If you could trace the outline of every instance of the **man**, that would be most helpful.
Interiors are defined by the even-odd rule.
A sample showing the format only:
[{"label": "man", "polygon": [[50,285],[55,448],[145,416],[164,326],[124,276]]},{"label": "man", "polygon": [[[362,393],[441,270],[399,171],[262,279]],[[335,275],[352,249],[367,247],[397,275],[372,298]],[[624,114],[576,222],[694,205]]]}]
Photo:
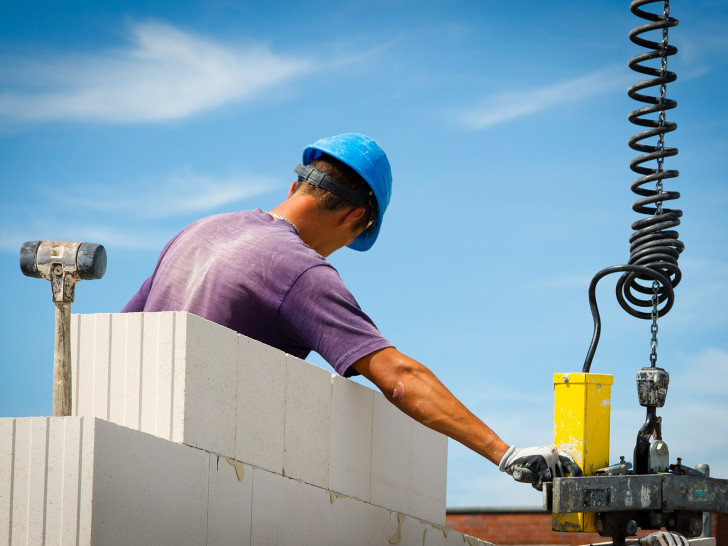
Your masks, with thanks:
[{"label": "man", "polygon": [[427,367],[403,354],[384,338],[344,285],[335,269],[325,258],[344,245],[362,251],[369,249],[377,238],[391,194],[392,180],[390,166],[383,149],[373,140],[361,134],[348,133],[319,140],[303,151],[303,163],[295,169],[299,180],[291,184],[288,198],[270,211],[257,210],[217,215],[201,219],[183,230],[164,248],[154,272],[122,311],[126,312],[177,310],[188,311],[304,359],[314,349],[342,376],[361,374],[377,386],[390,402],[419,422],[454,439],[483,456],[520,481],[528,481],[540,490],[543,482],[567,472],[580,476],[579,468],[569,456],[552,446],[523,449],[508,445],[452,395]]}]

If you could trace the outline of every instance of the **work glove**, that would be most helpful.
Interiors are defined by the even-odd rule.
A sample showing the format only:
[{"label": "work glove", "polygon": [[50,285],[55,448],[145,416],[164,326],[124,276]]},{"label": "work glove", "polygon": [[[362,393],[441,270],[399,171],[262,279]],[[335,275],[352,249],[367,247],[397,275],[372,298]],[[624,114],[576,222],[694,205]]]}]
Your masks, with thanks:
[{"label": "work glove", "polygon": [[675,532],[659,531],[657,532],[651,533],[639,539],[639,544],[642,546],[688,546],[689,542],[687,538]]},{"label": "work glove", "polygon": [[552,481],[556,477],[563,477],[567,471],[572,477],[582,476],[582,472],[577,463],[565,452],[560,450],[554,445],[519,449],[512,445],[504,455],[499,465],[501,471],[506,472],[519,482],[531,483],[533,487],[541,491],[543,487],[543,483]]}]

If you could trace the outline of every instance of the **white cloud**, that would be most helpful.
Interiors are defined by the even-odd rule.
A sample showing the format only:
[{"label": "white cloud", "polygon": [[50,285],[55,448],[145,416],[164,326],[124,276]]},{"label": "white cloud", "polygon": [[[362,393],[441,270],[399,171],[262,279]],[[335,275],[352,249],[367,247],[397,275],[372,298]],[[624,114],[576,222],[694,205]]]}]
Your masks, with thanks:
[{"label": "white cloud", "polygon": [[217,177],[196,174],[187,169],[183,169],[166,176],[148,177],[141,181],[103,186],[78,186],[66,188],[62,194],[54,194],[51,188],[42,192],[51,196],[54,203],[63,203],[68,205],[67,209],[80,209],[100,213],[120,213],[140,218],[161,218],[188,213],[210,211],[271,190],[275,187],[274,183],[263,178],[254,178],[233,174],[226,177]]},{"label": "white cloud", "polygon": [[457,112],[455,116],[456,120],[465,127],[472,130],[482,130],[496,124],[506,122],[543,111],[552,107],[579,101],[589,97],[609,93],[615,89],[624,88],[634,82],[634,74],[621,67],[610,67],[577,78],[535,89],[515,91],[486,97],[480,104]]},{"label": "white cloud", "polygon": [[131,30],[132,43],[125,49],[108,51],[93,55],[70,55],[50,60],[23,61],[19,59],[4,59],[6,76],[0,75],[0,83],[6,83],[11,90],[0,93],[0,118],[17,121],[80,120],[120,123],[155,122],[184,118],[229,103],[253,98],[294,76],[311,70],[312,61],[277,55],[262,46],[243,49],[227,47],[161,23],[143,23],[134,25]]},{"label": "white cloud", "polygon": [[[3,220],[0,230],[0,250],[17,252],[24,241],[41,239],[86,240],[101,242],[106,245],[140,249],[157,249],[171,237],[169,227],[161,223],[162,219],[193,213],[212,214],[243,200],[272,190],[277,185],[264,178],[252,179],[234,174],[223,178],[196,174],[188,170],[181,170],[166,176],[160,176],[138,181],[104,185],[79,185],[67,187],[63,194],[53,192],[53,188],[36,188],[35,192],[43,196],[30,211],[12,205],[0,208]],[[62,211],[60,222],[58,210]]]}]

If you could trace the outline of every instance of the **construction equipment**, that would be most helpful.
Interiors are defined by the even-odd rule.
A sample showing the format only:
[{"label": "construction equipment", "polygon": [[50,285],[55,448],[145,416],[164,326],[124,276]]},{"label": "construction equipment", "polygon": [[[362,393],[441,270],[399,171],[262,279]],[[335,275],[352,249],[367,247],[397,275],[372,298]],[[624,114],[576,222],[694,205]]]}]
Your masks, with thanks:
[{"label": "construction equipment", "polygon": [[60,241],[31,241],[23,244],[20,251],[20,269],[26,276],[50,280],[53,300],[55,304],[55,326],[53,412],[53,416],[70,416],[72,412],[70,330],[71,304],[74,300],[76,283],[81,280],[101,279],[105,273],[107,261],[106,252],[103,246],[91,243]]},{"label": "construction equipment", "polygon": [[[666,111],[676,107],[676,102],[666,97],[666,85],[676,80],[676,74],[667,70],[667,59],[678,50],[668,43],[669,30],[679,22],[670,15],[669,0],[634,0],[630,7],[632,13],[648,22],[632,30],[629,37],[632,42],[649,50],[632,58],[629,63],[630,68],[651,78],[629,87],[628,96],[647,105],[633,111],[629,117],[631,122],[646,129],[629,139],[629,146],[642,154],[631,161],[630,168],[640,176],[630,187],[640,197],[632,206],[634,211],[649,216],[631,224],[634,232],[630,238],[630,259],[628,264],[609,267],[598,272],[589,285],[589,301],[594,321],[594,332],[582,372],[578,374],[556,374],[554,378],[555,400],[555,444],[571,453],[582,469],[583,477],[556,478],[544,488],[544,507],[553,514],[552,528],[558,531],[597,532],[618,544],[641,529],[666,529],[691,537],[699,536],[704,529],[704,513],[717,512],[728,513],[728,480],[709,478],[707,465],[688,468],[679,457],[676,463],[670,464],[668,447],[661,436],[661,420],[656,411],[665,404],[670,375],[657,365],[657,319],[669,312],[675,300],[674,289],[682,279],[677,260],[684,247],[673,228],[679,225],[682,211],[664,207],[663,203],[679,198],[679,192],[665,191],[663,181],[678,177],[678,171],[664,169],[664,160],[677,154],[677,149],[665,147],[665,135],[676,129],[676,123],[666,121]],[[617,298],[621,307],[634,317],[651,320],[650,365],[636,372],[639,403],[646,408],[646,419],[638,433],[634,453],[634,467],[622,457],[619,463],[609,466],[609,416],[611,376],[591,373],[590,368],[600,336],[601,324],[596,299],[596,285],[603,277],[616,272],[623,273],[617,284]],[[660,1],[663,6],[662,14],[645,11],[642,6]],[[661,41],[652,41],[641,36],[649,32],[661,32]],[[659,96],[649,96],[644,90],[659,86]],[[659,60],[658,68],[647,65],[652,60]],[[656,137],[658,142],[649,144],[642,141]],[[655,184],[654,189],[645,188],[650,182]]]}]

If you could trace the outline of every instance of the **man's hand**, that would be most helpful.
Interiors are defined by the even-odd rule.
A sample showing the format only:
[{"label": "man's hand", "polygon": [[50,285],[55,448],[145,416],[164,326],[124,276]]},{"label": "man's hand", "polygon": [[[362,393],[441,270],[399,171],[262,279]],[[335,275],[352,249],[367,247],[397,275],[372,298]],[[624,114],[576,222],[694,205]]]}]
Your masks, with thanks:
[{"label": "man's hand", "polygon": [[556,477],[563,477],[567,471],[572,477],[582,476],[581,470],[571,456],[552,445],[520,449],[514,446],[510,447],[500,462],[499,469],[511,475],[516,481],[530,483],[538,490],[542,490],[544,482],[550,482]]}]

